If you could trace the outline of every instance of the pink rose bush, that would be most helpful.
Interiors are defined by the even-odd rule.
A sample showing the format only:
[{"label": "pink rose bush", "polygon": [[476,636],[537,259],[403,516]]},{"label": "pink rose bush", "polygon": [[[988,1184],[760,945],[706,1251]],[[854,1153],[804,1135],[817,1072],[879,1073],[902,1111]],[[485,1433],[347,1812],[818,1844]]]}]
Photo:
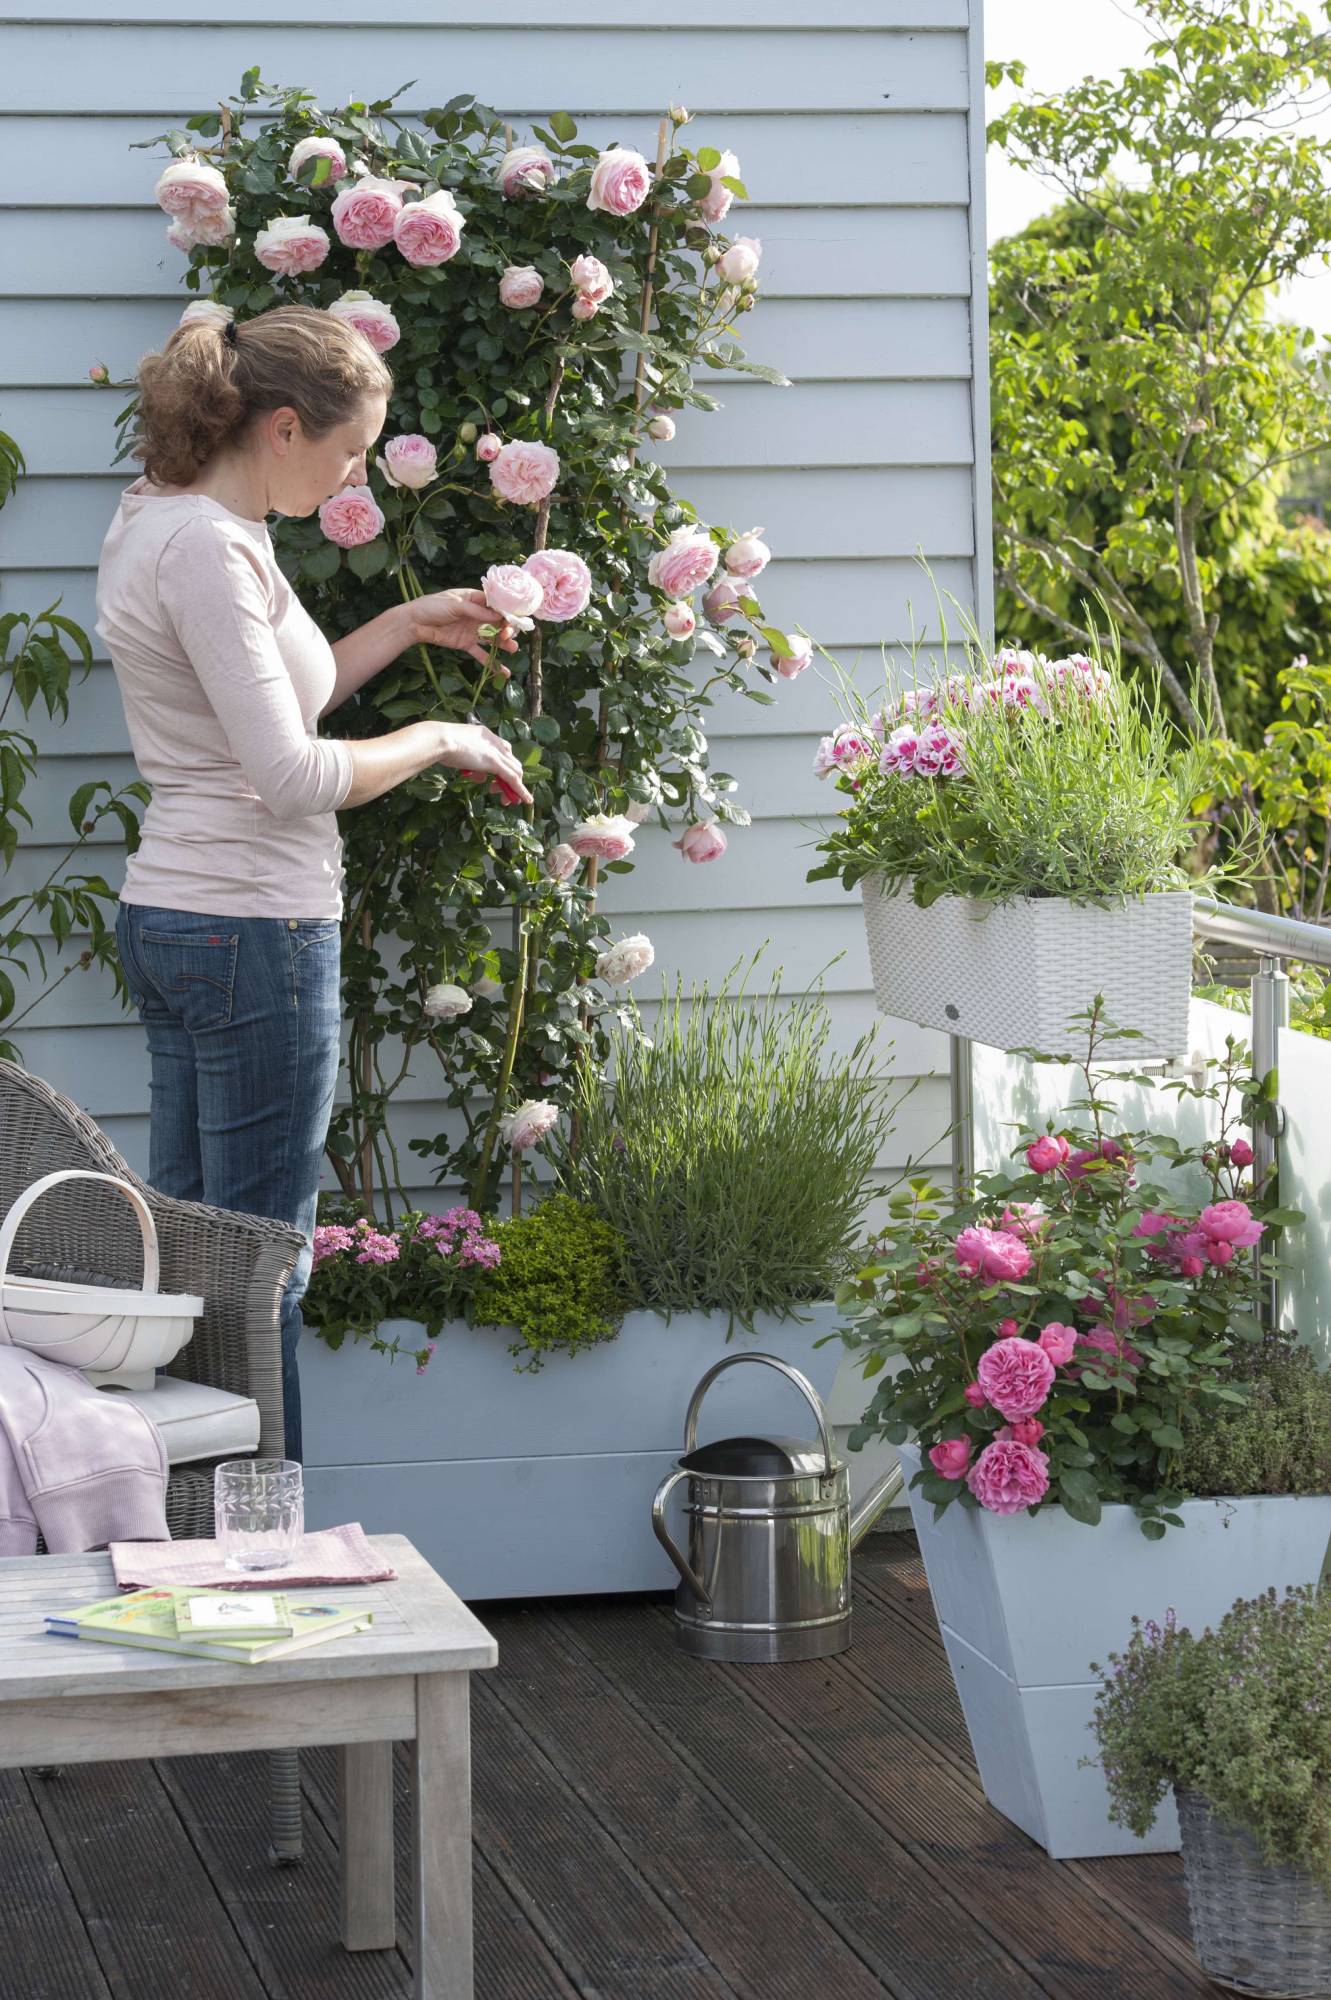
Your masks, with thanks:
[{"label": "pink rose bush", "polygon": [[[387,1228],[359,1216],[319,1222],[314,1228],[311,1276],[304,1302],[310,1324],[336,1346],[348,1337],[367,1338],[374,1350],[390,1355],[413,1353],[420,1373],[428,1366],[436,1334],[446,1319],[464,1317],[475,1283],[502,1264],[502,1250],[485,1218],[473,1208],[457,1206],[436,1214],[411,1211],[401,1215]],[[377,1330],[383,1321],[406,1318],[426,1321],[428,1337],[420,1350],[404,1349],[400,1338],[384,1339]]]},{"label": "pink rose bush", "polygon": [[317,512],[323,535],[343,549],[355,548],[372,542],[382,533],[385,523],[383,514],[366,486],[350,486],[323,503]]},{"label": "pink rose bush", "polygon": [[[1175,1520],[1187,1429],[1246,1396],[1245,1375],[1234,1365],[1260,1334],[1257,1279],[1249,1253],[1273,1231],[1292,1224],[1290,1211],[1259,1212],[1242,1147],[1226,1130],[1233,1111],[1244,1109],[1246,1049],[1233,1040],[1201,1094],[1221,1131],[1218,1140],[1188,1150],[1170,1136],[1105,1129],[1117,1079],[1093,1067],[1101,1030],[1099,1003],[1091,1011],[1083,1099],[1095,1105],[1096,1128],[1019,1134],[1006,1170],[979,1175],[972,1200],[950,1214],[944,1193],[916,1180],[865,1268],[838,1295],[850,1323],[842,1339],[880,1365],[872,1402],[852,1443],[878,1435],[897,1445],[914,1434],[923,1464],[913,1483],[939,1508],[956,1503],[1006,1514],[1053,1503],[1092,1526],[1107,1502],[1132,1506],[1146,1535],[1158,1536]],[[1103,1171],[1068,1172],[1079,1155]]]}]

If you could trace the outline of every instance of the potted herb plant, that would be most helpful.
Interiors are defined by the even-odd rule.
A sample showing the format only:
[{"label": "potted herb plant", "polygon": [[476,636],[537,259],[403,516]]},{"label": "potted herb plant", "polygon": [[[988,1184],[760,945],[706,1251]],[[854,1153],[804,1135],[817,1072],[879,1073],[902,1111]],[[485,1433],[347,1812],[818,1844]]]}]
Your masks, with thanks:
[{"label": "potted herb plant", "polygon": [[1171,1789],[1177,1801],[1191,1926],[1198,1959],[1207,1976],[1242,1993],[1310,2000],[1331,1990],[1331,1596],[1304,1585],[1280,1597],[1274,1589],[1235,1604],[1214,1627],[1195,1635],[1170,1608],[1161,1622],[1136,1620],[1125,1652],[1108,1656],[1111,1672],[1097,1701],[1094,1725],[1113,1818],[1141,1836],[1150,1831]]},{"label": "potted herb plant", "polygon": [[[901,1447],[915,1527],[985,1790],[991,1801],[1058,1857],[1125,1851],[1138,1838],[1110,1822],[1102,1777],[1080,1763],[1099,1682],[1088,1663],[1106,1654],[1137,1609],[1168,1602],[1196,1624],[1218,1617],[1236,1593],[1316,1579],[1331,1535],[1325,1463],[1299,1484],[1280,1477],[1288,1455],[1273,1433],[1271,1454],[1212,1451],[1206,1442],[1253,1393],[1245,1357],[1261,1348],[1251,1247],[1301,1219],[1293,1210],[1255,1210],[1251,1148],[1239,1125],[1258,1089],[1245,1075],[1246,1051],[1232,1038],[1197,1094],[1214,1115],[1210,1142],[1187,1149],[1172,1135],[1116,1129],[1110,1085],[1095,1065],[1121,1047],[1098,1002],[1085,1023],[1084,1093],[1056,1129],[1021,1131],[1011,1170],[981,1175],[973,1197],[949,1215],[926,1182],[911,1182],[870,1265],[841,1292],[851,1322],[842,1337],[863,1353],[865,1375],[884,1375],[852,1447],[878,1434]],[[1147,1845],[1177,1846],[1172,1814],[1162,1815]]]},{"label": "potted herb plant", "polygon": [[1030,652],[1002,651],[989,663],[971,646],[966,671],[910,689],[871,717],[862,713],[820,744],[814,769],[833,776],[846,802],[841,820],[819,846],[827,858],[809,876],[861,884],[874,985],[882,1012],[1007,1049],[1030,1045],[1069,1052],[1067,1022],[1091,992],[1102,992],[1114,1017],[1135,1023],[1143,1054],[1175,1056],[1188,1050],[1192,899],[1184,862],[1195,841],[1194,801],[1207,763],[1205,746],[1181,743],[1169,720],[1105,649],[1054,661]]}]

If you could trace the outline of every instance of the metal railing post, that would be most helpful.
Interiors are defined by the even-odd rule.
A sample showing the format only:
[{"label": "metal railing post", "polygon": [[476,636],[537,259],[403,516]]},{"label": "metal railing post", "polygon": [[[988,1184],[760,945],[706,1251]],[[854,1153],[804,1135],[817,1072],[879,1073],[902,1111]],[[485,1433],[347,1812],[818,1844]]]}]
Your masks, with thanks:
[{"label": "metal railing post", "polygon": [[[1278,1093],[1279,1036],[1289,1019],[1289,981],[1277,957],[1263,955],[1251,983],[1252,1060],[1255,1077],[1261,1081],[1274,1074],[1277,1079],[1276,1093],[1268,1104],[1268,1117],[1255,1116],[1253,1130],[1253,1186],[1263,1188],[1277,1167],[1280,1132],[1285,1120]],[[1279,1326],[1281,1306],[1279,1278],[1274,1272],[1264,1272],[1260,1245],[1255,1252],[1258,1275],[1263,1278],[1262,1312],[1268,1328]]]},{"label": "metal railing post", "polygon": [[975,1169],[974,1150],[972,1045],[968,1037],[950,1035],[949,1065],[951,1108],[951,1161],[954,1199],[960,1201],[964,1191],[968,1192],[973,1185]]}]

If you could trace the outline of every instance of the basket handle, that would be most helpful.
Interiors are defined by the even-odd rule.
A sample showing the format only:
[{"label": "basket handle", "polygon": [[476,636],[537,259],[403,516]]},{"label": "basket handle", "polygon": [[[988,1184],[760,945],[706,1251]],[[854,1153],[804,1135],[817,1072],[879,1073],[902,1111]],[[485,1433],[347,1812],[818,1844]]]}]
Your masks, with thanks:
[{"label": "basket handle", "polygon": [[44,1176],[27,1188],[12,1205],[0,1226],[0,1343],[11,1344],[4,1312],[3,1295],[10,1254],[21,1223],[28,1211],[41,1196],[57,1185],[74,1179],[99,1181],[120,1191],[133,1204],[139,1224],[143,1251],[143,1292],[155,1294],[159,1288],[160,1265],[156,1230],[150,1206],[140,1191],[121,1177],[90,1170],[61,1169]]}]

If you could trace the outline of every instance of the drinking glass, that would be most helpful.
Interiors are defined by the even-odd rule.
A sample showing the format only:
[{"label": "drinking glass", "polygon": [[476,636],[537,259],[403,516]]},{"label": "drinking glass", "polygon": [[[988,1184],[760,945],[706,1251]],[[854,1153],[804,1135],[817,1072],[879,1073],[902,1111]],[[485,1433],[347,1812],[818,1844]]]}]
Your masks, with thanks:
[{"label": "drinking glass", "polygon": [[215,1535],[228,1570],[248,1573],[280,1570],[291,1565],[304,1528],[302,1467],[298,1462],[284,1459],[252,1459],[225,1462],[216,1468],[214,1493]]}]

